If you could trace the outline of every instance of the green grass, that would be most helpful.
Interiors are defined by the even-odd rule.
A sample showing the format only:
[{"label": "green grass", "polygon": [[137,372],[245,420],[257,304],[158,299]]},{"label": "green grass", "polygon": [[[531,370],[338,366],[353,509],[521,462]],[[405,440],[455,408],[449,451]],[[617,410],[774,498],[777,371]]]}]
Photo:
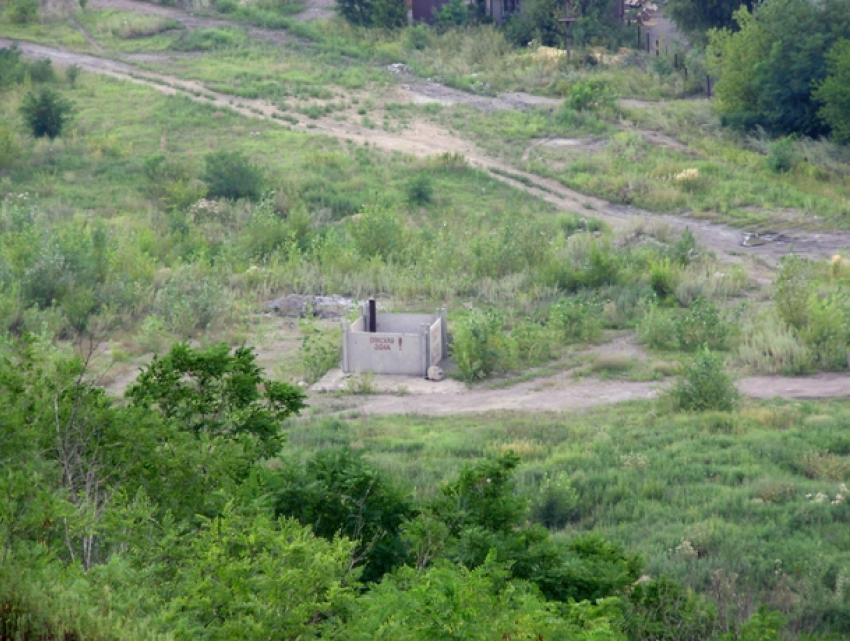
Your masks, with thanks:
[{"label": "green grass", "polygon": [[[594,531],[644,555],[650,575],[669,574],[701,592],[726,600],[727,608],[745,607],[748,598],[760,598],[790,615],[793,631],[823,632],[828,629],[847,633],[849,601],[841,589],[836,590],[835,577],[850,568],[850,493],[840,505],[832,505],[841,483],[850,480],[850,437],[847,433],[850,407],[846,402],[767,403],[750,405],[733,414],[667,415],[647,401],[613,406],[575,414],[495,414],[441,418],[394,416],[342,421],[317,418],[296,422],[289,430],[289,448],[305,456],[325,447],[348,445],[361,449],[375,465],[420,496],[431,495],[441,483],[454,477],[461,467],[486,456],[512,449],[524,459],[517,473],[520,491],[533,499],[544,476],[565,471],[578,494],[574,515],[564,535]],[[737,595],[718,595],[716,588],[720,576],[732,581]]]}]

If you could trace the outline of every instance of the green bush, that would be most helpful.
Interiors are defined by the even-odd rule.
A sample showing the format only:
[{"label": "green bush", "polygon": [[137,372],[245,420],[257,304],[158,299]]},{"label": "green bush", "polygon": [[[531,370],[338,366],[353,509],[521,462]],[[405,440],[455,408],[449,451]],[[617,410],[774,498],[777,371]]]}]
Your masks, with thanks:
[{"label": "green bush", "polygon": [[646,311],[643,318],[638,322],[637,329],[638,339],[643,343],[656,349],[671,350],[678,348],[679,343],[675,317],[670,310],[660,308],[656,305],[652,305]]},{"label": "green bush", "polygon": [[818,112],[821,119],[828,124],[831,129],[831,136],[838,144],[850,144],[850,39],[842,39],[827,52],[828,77],[818,87],[813,96],[823,105]]},{"label": "green bush", "polygon": [[300,348],[300,354],[304,375],[304,381],[309,384],[315,383],[330,370],[339,366],[342,354],[341,340],[339,332],[335,331],[322,332],[313,322],[305,321],[300,328],[304,334]]},{"label": "green bush", "polygon": [[606,81],[598,78],[577,81],[571,88],[569,96],[569,107],[575,111],[587,111],[596,112],[613,109],[619,97],[616,90]]},{"label": "green bush", "polygon": [[425,174],[419,174],[411,179],[407,185],[407,191],[408,201],[414,205],[425,205],[431,202],[433,195],[433,186],[431,178]]},{"label": "green bush", "polygon": [[37,96],[31,92],[24,97],[20,110],[25,122],[34,137],[48,137],[53,139],[61,135],[64,128],[72,117],[74,110],[73,104],[52,89],[43,88]]},{"label": "green bush", "polygon": [[427,26],[421,23],[409,28],[405,35],[405,40],[406,48],[412,50],[423,50],[427,48],[431,40],[430,32]]},{"label": "green bush", "polygon": [[789,254],[781,259],[774,283],[772,294],[772,299],[779,318],[792,327],[799,330],[805,327],[809,321],[812,293],[810,282],[811,276],[811,266],[806,260],[795,254]]},{"label": "green bush", "polygon": [[360,255],[366,258],[379,258],[386,261],[403,255],[407,238],[406,228],[395,209],[384,203],[374,203],[362,208],[361,212],[356,216],[349,228],[357,250]]},{"label": "green bush", "polygon": [[437,24],[443,27],[459,27],[465,25],[469,20],[469,13],[467,9],[467,4],[461,0],[450,0],[446,3],[436,12],[436,18]]},{"label": "green bush", "polygon": [[76,64],[72,64],[67,68],[65,73],[67,81],[72,88],[75,87],[78,78],[81,72],[81,68]]},{"label": "green bush", "polygon": [[598,306],[575,298],[571,298],[557,303],[552,306],[549,313],[549,326],[555,330],[562,339],[567,342],[588,341],[598,338],[601,332],[600,311]]},{"label": "green bush", "polygon": [[510,369],[515,361],[515,343],[502,331],[503,319],[496,311],[473,310],[457,323],[451,348],[461,378],[468,382],[486,378],[495,373]]},{"label": "green bush", "polygon": [[11,123],[0,121],[0,170],[9,169],[19,157],[21,149],[17,134],[12,127]]},{"label": "green bush", "polygon": [[791,170],[795,168],[799,161],[798,155],[795,149],[793,137],[786,137],[773,142],[769,146],[768,156],[765,159],[765,164],[768,169],[775,173],[783,173]]},{"label": "green bush", "polygon": [[8,20],[15,24],[24,24],[37,22],[39,18],[39,12],[40,6],[38,0],[7,0],[5,12]]},{"label": "green bush", "polygon": [[685,314],[676,321],[676,333],[679,345],[684,351],[693,351],[704,345],[714,350],[726,349],[730,331],[730,326],[721,316],[715,304],[702,298],[697,298]]},{"label": "green bush", "polygon": [[241,151],[219,151],[207,155],[205,159],[205,170],[201,179],[207,184],[209,196],[213,198],[222,198],[234,200],[243,199],[256,200],[260,198],[264,187],[264,178],[261,170],[248,159]]},{"label": "green bush", "polygon": [[562,472],[552,475],[546,475],[540,485],[538,495],[532,500],[531,509],[531,515],[534,520],[549,529],[561,529],[574,520],[578,514],[579,497],[577,491],[571,484],[568,473]]},{"label": "green bush", "polygon": [[723,360],[704,345],[691,361],[684,366],[684,374],[671,391],[672,399],[678,408],[685,411],[731,411],[737,403],[740,394],[731,379],[724,370]]},{"label": "green bush", "polygon": [[194,269],[184,268],[172,277],[156,295],[155,312],[165,321],[169,328],[181,337],[189,336],[195,329],[205,329],[211,325],[222,310],[223,292],[222,286],[208,276],[199,276]]},{"label": "green bush", "polygon": [[673,296],[679,281],[680,276],[679,271],[675,264],[668,257],[661,260],[656,260],[651,263],[649,267],[649,282],[650,286],[659,298],[663,300]]}]

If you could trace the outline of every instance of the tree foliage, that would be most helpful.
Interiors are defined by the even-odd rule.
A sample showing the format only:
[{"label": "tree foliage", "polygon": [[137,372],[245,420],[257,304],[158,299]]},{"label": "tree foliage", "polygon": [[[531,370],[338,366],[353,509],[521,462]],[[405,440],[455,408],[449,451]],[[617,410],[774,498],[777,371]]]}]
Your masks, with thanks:
[{"label": "tree foliage", "polygon": [[301,411],[305,406],[303,393],[297,387],[263,378],[261,369],[256,365],[256,356],[250,348],[239,347],[231,355],[229,346],[222,344],[199,351],[182,342],[174,346],[165,357],[156,357],[127,391],[127,396],[134,406],[158,410],[164,418],[197,435],[222,436],[234,439],[247,435],[257,438],[260,455],[268,456],[276,453],[282,443],[281,424],[284,419]]},{"label": "tree foliage", "polygon": [[379,581],[381,577],[406,561],[408,552],[401,536],[401,525],[416,512],[406,496],[383,476],[370,467],[360,455],[350,449],[322,451],[303,467],[290,465],[268,480],[276,514],[295,518],[304,525],[311,526],[316,535],[329,540],[344,536],[357,543],[354,552],[355,564],[363,566],[362,581],[367,582]]},{"label": "tree foliage", "polygon": [[844,0],[826,0],[817,3],[806,0],[766,0],[751,12],[743,7],[734,14],[740,30],[734,33],[727,28],[710,33],[709,62],[714,73],[720,75],[715,87],[717,108],[725,124],[742,130],[761,127],[771,134],[784,135],[799,133],[814,137],[829,134],[829,127],[818,114],[820,106],[812,92],[827,76],[826,51],[850,30],[850,15]]},{"label": "tree foliage", "polygon": [[818,113],[821,118],[831,129],[834,140],[839,143],[850,144],[850,39],[843,39],[836,43],[826,55],[828,76],[817,87],[814,96],[822,105]]},{"label": "tree foliage", "polygon": [[678,27],[693,37],[701,37],[710,29],[735,29],[734,13],[741,7],[751,10],[756,3],[752,0],[669,0],[666,11],[676,23]]},{"label": "tree foliage", "polygon": [[336,0],[337,11],[349,22],[354,25],[392,29],[404,26],[407,21],[407,10],[403,0]]},{"label": "tree foliage", "polygon": [[208,186],[208,195],[214,198],[222,198],[234,200],[245,198],[251,200],[258,200],[262,194],[264,183],[262,172],[240,151],[220,151],[206,155],[205,161],[205,170],[201,178]]},{"label": "tree foliage", "polygon": [[20,110],[26,124],[33,136],[38,137],[47,137],[53,139],[61,135],[66,125],[71,119],[74,112],[74,105],[51,88],[45,87],[37,94],[30,92],[23,99]]}]

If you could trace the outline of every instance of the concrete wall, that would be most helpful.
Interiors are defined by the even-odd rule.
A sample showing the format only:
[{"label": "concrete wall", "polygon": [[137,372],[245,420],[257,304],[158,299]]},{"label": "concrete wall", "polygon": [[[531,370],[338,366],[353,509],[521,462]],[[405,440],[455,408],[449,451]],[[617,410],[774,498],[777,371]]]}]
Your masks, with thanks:
[{"label": "concrete wall", "polygon": [[368,333],[366,319],[362,316],[353,323],[343,322],[343,371],[347,373],[369,371],[379,374],[392,374],[426,376],[428,367],[437,364],[447,356],[445,309],[434,315],[412,314],[377,314],[376,333]]}]

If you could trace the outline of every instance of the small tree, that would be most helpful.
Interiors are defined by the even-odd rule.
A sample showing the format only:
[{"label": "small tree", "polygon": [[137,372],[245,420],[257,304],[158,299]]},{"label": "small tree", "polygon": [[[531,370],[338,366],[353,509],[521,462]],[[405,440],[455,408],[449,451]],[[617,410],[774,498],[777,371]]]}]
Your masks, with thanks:
[{"label": "small tree", "polygon": [[207,155],[205,159],[206,167],[202,179],[208,185],[208,196],[215,198],[223,198],[235,200],[246,198],[252,200],[258,200],[262,193],[264,181],[261,170],[239,151],[228,152],[221,151]]},{"label": "small tree", "polygon": [[684,375],[672,390],[673,399],[681,410],[690,411],[731,411],[734,407],[740,394],[731,379],[724,370],[722,359],[704,346],[686,367]]},{"label": "small tree", "polygon": [[26,24],[36,22],[39,18],[39,0],[10,0],[6,5],[6,14],[10,22],[17,24]]},{"label": "small tree", "polygon": [[20,111],[29,129],[35,137],[42,137],[46,136],[53,139],[61,135],[66,124],[71,120],[74,110],[73,104],[56,92],[49,88],[43,88],[38,95],[31,92],[26,95],[22,103]]},{"label": "small tree", "polygon": [[823,104],[818,113],[821,119],[829,125],[834,140],[840,144],[850,144],[850,40],[845,39],[838,42],[827,54],[828,76],[816,89],[814,97]]}]

